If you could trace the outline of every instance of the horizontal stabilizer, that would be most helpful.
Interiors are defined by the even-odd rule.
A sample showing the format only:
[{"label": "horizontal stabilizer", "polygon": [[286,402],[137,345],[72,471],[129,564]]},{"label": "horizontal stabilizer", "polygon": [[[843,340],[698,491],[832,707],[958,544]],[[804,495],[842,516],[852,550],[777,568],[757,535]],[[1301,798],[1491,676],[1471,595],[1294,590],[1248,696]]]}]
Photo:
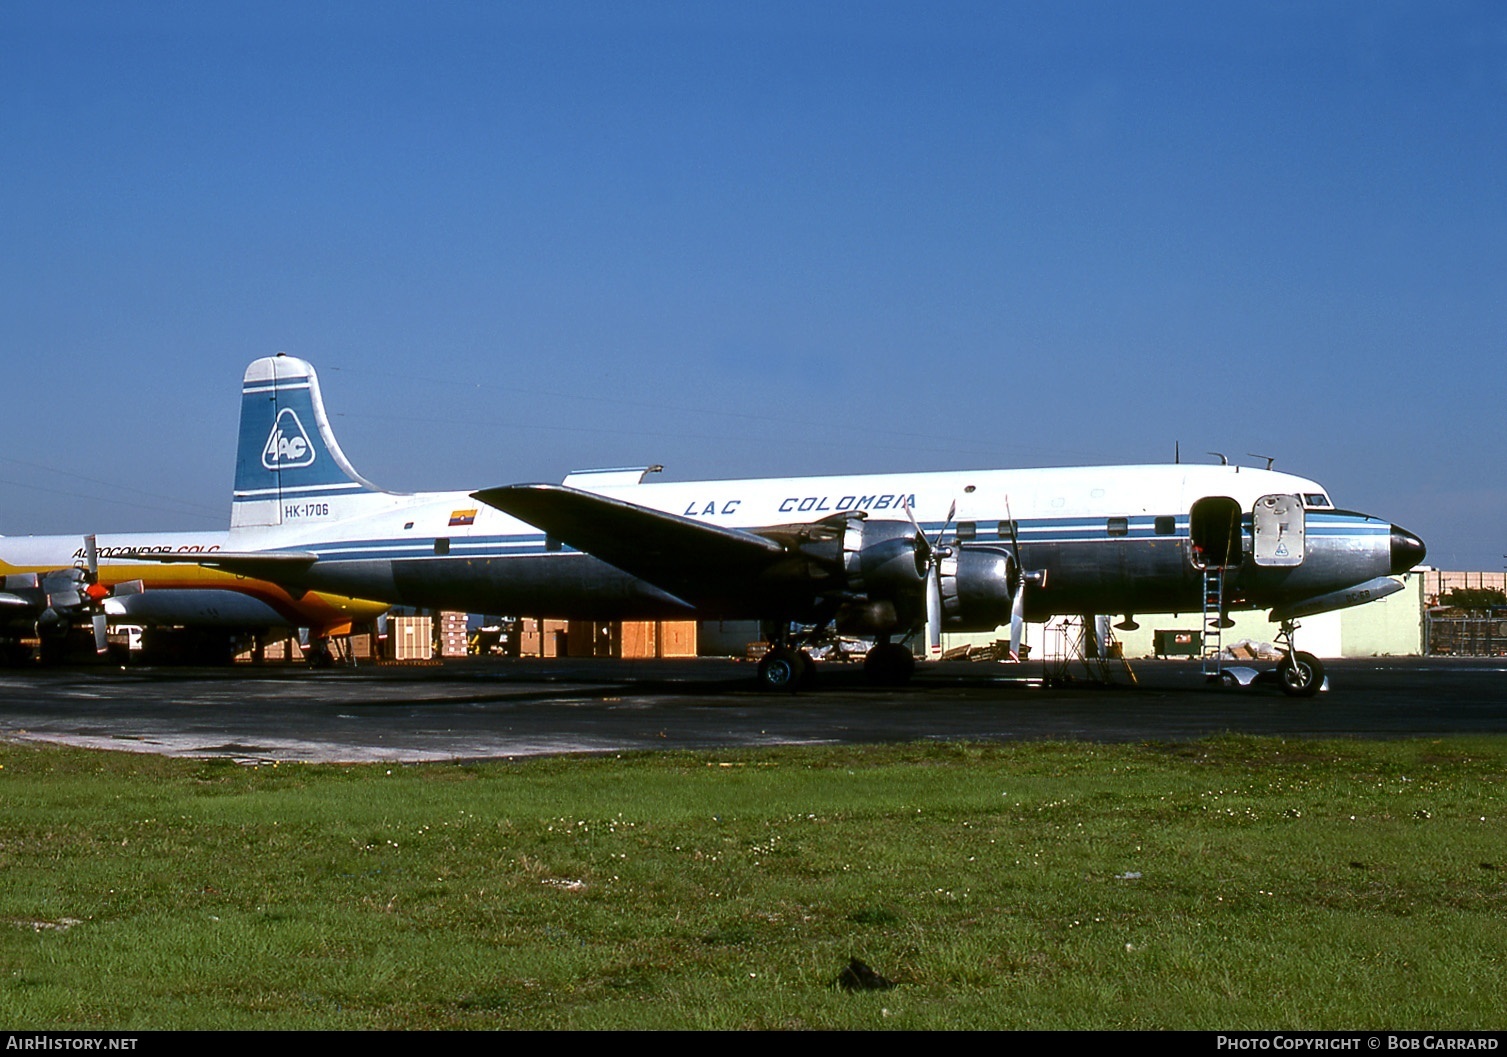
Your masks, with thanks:
[{"label": "horizontal stabilizer", "polygon": [[526,484],[488,489],[472,493],[473,498],[540,529],[548,535],[690,602],[725,595],[728,590],[751,581],[788,553],[778,542],[749,532],[717,526],[587,492],[552,484]]}]

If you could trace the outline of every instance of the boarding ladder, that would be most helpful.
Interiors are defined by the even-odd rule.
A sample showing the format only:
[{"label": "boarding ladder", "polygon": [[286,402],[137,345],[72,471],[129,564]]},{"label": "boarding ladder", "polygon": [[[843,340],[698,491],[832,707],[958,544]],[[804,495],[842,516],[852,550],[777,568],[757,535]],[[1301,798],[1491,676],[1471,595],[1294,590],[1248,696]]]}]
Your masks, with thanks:
[{"label": "boarding ladder", "polygon": [[1223,596],[1223,567],[1210,565],[1203,568],[1203,611],[1202,672],[1206,678],[1217,679],[1221,675],[1223,656],[1222,635],[1225,619]]}]

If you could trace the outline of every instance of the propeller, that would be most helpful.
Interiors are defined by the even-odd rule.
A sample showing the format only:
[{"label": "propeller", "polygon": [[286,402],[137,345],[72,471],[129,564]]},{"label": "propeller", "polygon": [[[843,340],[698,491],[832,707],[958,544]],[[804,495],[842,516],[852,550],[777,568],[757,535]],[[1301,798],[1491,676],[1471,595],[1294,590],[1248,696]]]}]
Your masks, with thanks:
[{"label": "propeller", "polygon": [[0,607],[11,611],[24,610],[35,612],[35,628],[39,637],[55,642],[66,638],[70,632],[86,615],[90,617],[97,651],[103,654],[107,649],[107,617],[104,611],[104,601],[112,595],[111,589],[99,582],[99,552],[95,535],[83,536],[84,546],[72,565],[40,572],[0,576]]},{"label": "propeller", "polygon": [[44,637],[56,638],[66,636],[70,628],[85,614],[90,615],[97,653],[107,652],[107,617],[103,610],[103,602],[110,594],[109,588],[98,582],[98,551],[96,538],[93,534],[84,536],[84,559],[68,568],[53,570],[42,577],[41,584],[44,594],[45,605],[37,620],[38,633]]},{"label": "propeller", "polygon": [[103,654],[108,651],[107,631],[108,620],[103,608],[104,601],[109,595],[109,589],[98,582],[98,550],[96,536],[91,534],[84,536],[84,545],[87,569],[86,580],[83,595],[89,600],[87,604],[92,611],[92,623],[95,646],[97,654]]},{"label": "propeller", "polygon": [[934,541],[928,541],[916,518],[909,502],[905,504],[906,513],[916,530],[918,543],[925,548],[925,560],[927,565],[925,602],[928,655],[934,658],[941,652],[942,608],[941,585],[941,562],[952,555],[951,549],[942,547],[941,542],[956,513],[956,499],[950,505],[945,522]]},{"label": "propeller", "polygon": [[1005,504],[1011,540],[1012,560],[1016,580],[1011,593],[1011,615],[1010,658],[1018,662],[1024,622],[1026,586],[1028,582],[1039,587],[1045,584],[1045,570],[1027,572],[1022,562],[1016,522],[1011,511],[1008,496],[1005,496]]}]

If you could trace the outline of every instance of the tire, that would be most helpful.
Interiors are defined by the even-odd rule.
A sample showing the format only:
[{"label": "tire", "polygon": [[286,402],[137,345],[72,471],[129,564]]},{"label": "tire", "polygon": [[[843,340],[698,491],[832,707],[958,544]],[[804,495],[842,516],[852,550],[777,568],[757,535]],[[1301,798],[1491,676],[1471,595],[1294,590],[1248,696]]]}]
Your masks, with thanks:
[{"label": "tire", "polygon": [[767,692],[777,692],[794,693],[801,684],[805,673],[806,663],[799,652],[783,647],[777,647],[769,651],[759,663],[757,676],[760,689]]},{"label": "tire", "polygon": [[1284,693],[1294,697],[1310,697],[1319,692],[1324,680],[1324,668],[1317,658],[1307,652],[1295,652],[1277,668]]},{"label": "tire", "polygon": [[894,687],[907,685],[914,673],[916,661],[908,648],[896,643],[878,644],[867,653],[864,663],[864,674],[867,681],[874,685]]}]

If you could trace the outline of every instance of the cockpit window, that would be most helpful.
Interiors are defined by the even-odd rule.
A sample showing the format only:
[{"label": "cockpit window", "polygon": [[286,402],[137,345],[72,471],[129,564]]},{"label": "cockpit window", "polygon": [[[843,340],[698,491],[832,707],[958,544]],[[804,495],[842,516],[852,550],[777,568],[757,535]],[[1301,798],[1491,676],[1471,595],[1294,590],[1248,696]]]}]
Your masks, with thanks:
[{"label": "cockpit window", "polygon": [[1303,496],[1305,506],[1312,508],[1328,508],[1332,506],[1327,496],[1321,493],[1312,493]]}]

